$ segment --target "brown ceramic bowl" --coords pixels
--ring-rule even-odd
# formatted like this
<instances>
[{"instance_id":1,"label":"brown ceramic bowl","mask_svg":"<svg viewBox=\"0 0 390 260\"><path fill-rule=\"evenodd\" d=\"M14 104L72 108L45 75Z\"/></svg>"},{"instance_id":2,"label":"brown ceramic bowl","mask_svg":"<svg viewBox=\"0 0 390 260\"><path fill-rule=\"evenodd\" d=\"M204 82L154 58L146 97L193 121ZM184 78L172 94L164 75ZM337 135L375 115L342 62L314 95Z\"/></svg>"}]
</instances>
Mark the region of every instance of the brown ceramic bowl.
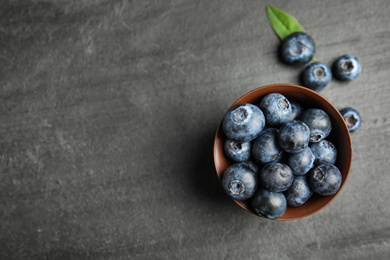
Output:
<instances>
[{"instance_id":1,"label":"brown ceramic bowl","mask_svg":"<svg viewBox=\"0 0 390 260\"><path fill-rule=\"evenodd\" d=\"M304 87L288 84L274 84L254 89L237 100L231 107L243 103L250 103L258 105L261 99L266 95L272 93L279 93L283 95L291 101L295 101L302 105L304 109L311 108L319 108L325 111L330 116L332 123L332 131L330 135L327 139L337 146L338 152L338 157L335 164L341 172L342 176L342 183L338 192L331 196L320 196L315 194L305 203L298 207L288 207L284 215L276 220L291 220L303 218L313 214L319 211L329 204L341 191L348 177L350 171L352 160L352 153L350 133L342 117L336 108L326 99L317 93ZM220 182L225 171L233 162L224 154L223 144L226 137L223 131L220 123L215 136L214 147L214 161L217 174ZM237 204L247 211L258 216L251 208L250 200L244 201L239 201L233 199Z\"/></svg>"}]
</instances>

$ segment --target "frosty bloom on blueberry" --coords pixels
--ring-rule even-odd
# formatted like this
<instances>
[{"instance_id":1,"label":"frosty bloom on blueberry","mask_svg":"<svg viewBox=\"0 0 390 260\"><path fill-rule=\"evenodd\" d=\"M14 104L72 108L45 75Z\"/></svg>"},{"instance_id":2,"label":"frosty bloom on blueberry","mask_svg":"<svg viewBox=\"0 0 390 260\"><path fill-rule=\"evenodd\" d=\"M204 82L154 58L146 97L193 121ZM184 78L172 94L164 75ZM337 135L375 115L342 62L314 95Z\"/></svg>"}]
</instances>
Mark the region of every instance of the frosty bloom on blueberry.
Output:
<instances>
[{"instance_id":1,"label":"frosty bloom on blueberry","mask_svg":"<svg viewBox=\"0 0 390 260\"><path fill-rule=\"evenodd\" d=\"M276 219L281 217L285 212L287 208L287 202L285 196L280 192L274 192L263 189L259 189L253 197L252 200L252 207L255 212L260 216L270 219Z\"/></svg>"},{"instance_id":2,"label":"frosty bloom on blueberry","mask_svg":"<svg viewBox=\"0 0 390 260\"><path fill-rule=\"evenodd\" d=\"M287 190L291 185L294 177L292 171L288 165L280 163L269 163L264 166L260 172L259 177L261 183L264 188L270 191L279 192Z\"/></svg>"},{"instance_id":3,"label":"frosty bloom on blueberry","mask_svg":"<svg viewBox=\"0 0 390 260\"><path fill-rule=\"evenodd\" d=\"M247 165L251 170L257 174L260 169L260 165L255 162L254 160L250 159L243 162L243 163Z\"/></svg>"},{"instance_id":4,"label":"frosty bloom on blueberry","mask_svg":"<svg viewBox=\"0 0 390 260\"><path fill-rule=\"evenodd\" d=\"M226 139L224 145L224 149L227 156L231 159L237 162L243 162L249 159L251 155L251 143L249 142L240 142L229 139Z\"/></svg>"},{"instance_id":5,"label":"frosty bloom on blueberry","mask_svg":"<svg viewBox=\"0 0 390 260\"><path fill-rule=\"evenodd\" d=\"M277 93L272 93L265 96L260 102L259 106L264 113L267 123L272 126L279 126L287 122L291 119L292 110L291 105L287 98L281 94Z\"/></svg>"},{"instance_id":6,"label":"frosty bloom on blueberry","mask_svg":"<svg viewBox=\"0 0 390 260\"><path fill-rule=\"evenodd\" d=\"M279 144L286 152L291 153L297 153L301 152L308 146L310 139L310 129L306 124L301 121L297 120L292 120L294 121L290 121L280 128L279 133Z\"/></svg>"},{"instance_id":7,"label":"frosty bloom on blueberry","mask_svg":"<svg viewBox=\"0 0 390 260\"><path fill-rule=\"evenodd\" d=\"M256 161L261 164L267 164L265 163L275 162L279 161L282 157L284 153L283 149L280 147L278 139L278 130L275 128L268 128L263 130L260 134L254 141L252 151L253 156Z\"/></svg>"},{"instance_id":8,"label":"frosty bloom on blueberry","mask_svg":"<svg viewBox=\"0 0 390 260\"><path fill-rule=\"evenodd\" d=\"M288 190L284 192L285 197L286 195L287 205L290 206L296 207L303 204L312 196L313 192L310 187L307 181L307 179L305 175L301 175L303 176L295 176L292 184Z\"/></svg>"},{"instance_id":9,"label":"frosty bloom on blueberry","mask_svg":"<svg viewBox=\"0 0 390 260\"><path fill-rule=\"evenodd\" d=\"M342 177L340 170L332 164L322 164L312 169L308 174L308 178L310 186L314 192L322 196L329 196L335 194L339 189L341 185Z\"/></svg>"},{"instance_id":10,"label":"frosty bloom on blueberry","mask_svg":"<svg viewBox=\"0 0 390 260\"><path fill-rule=\"evenodd\" d=\"M361 71L361 67L360 63L356 57L352 55L343 55L336 60L333 66L334 73L336 78L337 78L344 81L351 81L355 79L360 75Z\"/></svg>"},{"instance_id":11,"label":"frosty bloom on blueberry","mask_svg":"<svg viewBox=\"0 0 390 260\"><path fill-rule=\"evenodd\" d=\"M223 120L222 124L224 132L228 138L236 141L243 142L249 142L256 138L263 129L265 125L265 119L263 113L260 108L252 104L247 103L241 104L234 107L228 111Z\"/></svg>"},{"instance_id":12,"label":"frosty bloom on blueberry","mask_svg":"<svg viewBox=\"0 0 390 260\"><path fill-rule=\"evenodd\" d=\"M354 132L355 131L360 127L361 121L361 117L359 113L356 109L349 107L342 109L339 111L343 118L350 132Z\"/></svg>"},{"instance_id":13,"label":"frosty bloom on blueberry","mask_svg":"<svg viewBox=\"0 0 390 260\"><path fill-rule=\"evenodd\" d=\"M332 129L332 126L331 121L329 117L326 112L320 109L309 109L305 111L304 112L299 120L303 121L310 129L310 142L318 142L326 138L330 133Z\"/></svg>"},{"instance_id":14,"label":"frosty bloom on blueberry","mask_svg":"<svg viewBox=\"0 0 390 260\"><path fill-rule=\"evenodd\" d=\"M303 70L302 75L302 79L304 86L305 86L310 89L315 90L317 91L322 89L328 85L332 78L332 73L330 69L324 63L318 62L316 62L309 65Z\"/></svg>"},{"instance_id":15,"label":"frosty bloom on blueberry","mask_svg":"<svg viewBox=\"0 0 390 260\"><path fill-rule=\"evenodd\" d=\"M281 50L281 56L284 62L291 65L304 65L311 61L315 54L315 45L314 41L308 34L301 32L295 32L286 37L283 41L281 45L280 52Z\"/></svg>"},{"instance_id":16,"label":"frosty bloom on blueberry","mask_svg":"<svg viewBox=\"0 0 390 260\"><path fill-rule=\"evenodd\" d=\"M292 170L295 176L296 175L303 175L307 173L314 165L315 156L313 154L310 148L306 147L303 151L298 153L289 155L288 160L288 164Z\"/></svg>"},{"instance_id":17,"label":"frosty bloom on blueberry","mask_svg":"<svg viewBox=\"0 0 390 260\"><path fill-rule=\"evenodd\" d=\"M257 188L257 175L252 171L250 167L243 163L237 163L230 166L224 173L222 179L222 185L226 193L233 198L239 200L245 200L251 198L254 194Z\"/></svg>"},{"instance_id":18,"label":"frosty bloom on blueberry","mask_svg":"<svg viewBox=\"0 0 390 260\"><path fill-rule=\"evenodd\" d=\"M326 163L334 164L336 162L337 156L337 149L335 145L331 142L327 140L322 140L322 141L315 143L313 143L310 147L310 148L312 152L315 157L314 164L318 165Z\"/></svg>"},{"instance_id":19,"label":"frosty bloom on blueberry","mask_svg":"<svg viewBox=\"0 0 390 260\"><path fill-rule=\"evenodd\" d=\"M290 121L291 120L296 120L300 117L303 112L303 108L302 107L299 103L293 101L291 102L290 102L292 109L292 113Z\"/></svg>"}]
</instances>

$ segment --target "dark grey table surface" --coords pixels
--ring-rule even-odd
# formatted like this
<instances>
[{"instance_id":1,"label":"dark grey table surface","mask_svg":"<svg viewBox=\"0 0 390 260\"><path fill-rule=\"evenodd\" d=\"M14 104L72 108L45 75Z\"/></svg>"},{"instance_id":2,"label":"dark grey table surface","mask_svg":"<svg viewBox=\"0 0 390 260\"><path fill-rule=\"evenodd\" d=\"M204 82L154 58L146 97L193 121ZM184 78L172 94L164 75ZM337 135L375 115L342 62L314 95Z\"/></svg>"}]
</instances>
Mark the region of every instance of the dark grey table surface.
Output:
<instances>
[{"instance_id":1,"label":"dark grey table surface","mask_svg":"<svg viewBox=\"0 0 390 260\"><path fill-rule=\"evenodd\" d=\"M216 177L212 155L213 138L218 124L226 110L238 97L255 88L274 83L299 83L298 76L304 67L288 67L278 59L277 50L280 42L272 30L265 12L265 1L116 1L104 0L72 1L14 0L0 2L0 259L348 259L388 259L390 255L390 191L389 187L390 95L389 79L390 71L390 2L386 0L342 1L335 0L313 1L291 1L275 0L270 2L295 16L316 41L318 59L330 66L342 54L355 54L362 63L363 72L354 82L344 83L334 80L320 93L340 109L347 106L355 107L361 114L364 123L352 136L354 157L350 176L340 195L323 210L304 219L286 222L271 221L249 214L236 205L223 191Z\"/></svg>"}]
</instances>

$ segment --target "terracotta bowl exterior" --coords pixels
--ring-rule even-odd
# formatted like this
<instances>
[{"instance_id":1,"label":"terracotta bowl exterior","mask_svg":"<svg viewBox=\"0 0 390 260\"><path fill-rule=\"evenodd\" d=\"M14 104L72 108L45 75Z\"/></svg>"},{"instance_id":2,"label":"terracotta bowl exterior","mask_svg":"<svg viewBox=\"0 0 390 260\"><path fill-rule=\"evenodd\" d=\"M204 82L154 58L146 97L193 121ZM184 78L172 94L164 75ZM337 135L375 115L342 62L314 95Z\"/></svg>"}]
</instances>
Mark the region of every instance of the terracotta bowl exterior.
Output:
<instances>
[{"instance_id":1,"label":"terracotta bowl exterior","mask_svg":"<svg viewBox=\"0 0 390 260\"><path fill-rule=\"evenodd\" d=\"M235 102L229 109L238 104L245 103L250 103L258 105L264 96L271 93L279 93L285 96L288 100L297 102L302 105L304 109L311 108L319 108L325 111L330 116L332 123L332 132L326 139L336 145L338 152L338 157L335 164L341 172L342 176L342 183L338 192L331 196L320 196L315 194L305 203L298 207L288 207L284 215L276 220L291 220L303 218L311 215L319 211L328 205L341 191L346 182L350 172L352 160L352 149L350 133L342 117L337 109L326 99L316 92L300 86L289 84L274 84L257 88L244 95ZM225 154L223 148L223 144L226 137L223 131L220 122L215 136L214 145L214 161L216 172L220 182L225 171L233 163ZM239 201L233 199L237 204L247 211L258 216L251 208L250 200L246 201Z\"/></svg>"}]
</instances>

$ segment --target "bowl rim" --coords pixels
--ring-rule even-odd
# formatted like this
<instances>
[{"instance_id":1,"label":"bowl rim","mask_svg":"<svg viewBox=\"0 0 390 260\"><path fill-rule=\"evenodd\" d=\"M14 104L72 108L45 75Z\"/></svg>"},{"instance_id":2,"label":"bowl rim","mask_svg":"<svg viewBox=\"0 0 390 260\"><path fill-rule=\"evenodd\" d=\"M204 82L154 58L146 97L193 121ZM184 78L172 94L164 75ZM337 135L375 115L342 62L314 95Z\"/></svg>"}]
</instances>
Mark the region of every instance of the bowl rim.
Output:
<instances>
[{"instance_id":1,"label":"bowl rim","mask_svg":"<svg viewBox=\"0 0 390 260\"><path fill-rule=\"evenodd\" d=\"M345 177L341 184L340 188L334 195L328 196L329 200L321 206L310 212L296 217L283 218L283 216L274 220L279 221L284 221L300 219L310 216L318 212L324 208L332 202L338 195L341 191L345 184L349 176L352 164L353 153L352 148L352 140L347 126L344 120L339 111L330 101L320 94L312 90L305 87L293 84L285 83L270 84L258 87L246 93L236 100L225 112L223 116L218 125L214 138L213 151L213 155L214 165L218 180L222 184L217 163L218 160L216 158L220 155L220 150L218 146L219 142L219 135L222 130L222 122L225 115L230 109L237 105L245 102L240 101L256 92L260 89L271 88L282 88L289 87L305 91L319 97L321 99L333 110L337 112L338 121L342 122L343 131L344 130L348 137L346 141L348 144L348 146L344 148L349 150L350 155L350 159L347 163ZM245 207L242 201L231 198L237 204L246 211L256 216L261 217L253 211ZM278 94L278 91L273 92ZM331 119L335 120L334 118Z\"/></svg>"}]
</instances>

